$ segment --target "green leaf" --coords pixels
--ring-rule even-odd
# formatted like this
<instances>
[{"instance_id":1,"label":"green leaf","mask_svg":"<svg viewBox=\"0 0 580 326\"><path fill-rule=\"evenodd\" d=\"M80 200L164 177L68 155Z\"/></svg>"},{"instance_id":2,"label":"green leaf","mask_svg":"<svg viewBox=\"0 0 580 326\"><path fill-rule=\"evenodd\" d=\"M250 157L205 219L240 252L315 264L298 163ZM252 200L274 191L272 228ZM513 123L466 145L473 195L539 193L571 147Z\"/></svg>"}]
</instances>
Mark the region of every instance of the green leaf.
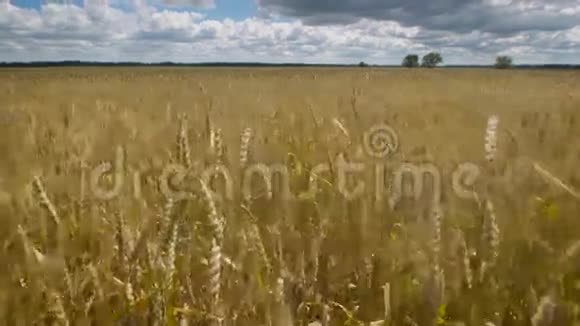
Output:
<instances>
[{"instance_id":1,"label":"green leaf","mask_svg":"<svg viewBox=\"0 0 580 326\"><path fill-rule=\"evenodd\" d=\"M558 219L560 214L559 209L556 204L555 204L551 202L546 202L544 205L543 209L543 213L544 217L550 220L554 220Z\"/></svg>"},{"instance_id":2,"label":"green leaf","mask_svg":"<svg viewBox=\"0 0 580 326\"><path fill-rule=\"evenodd\" d=\"M436 326L441 326L445 324L447 315L446 312L446 306L445 304L441 304L438 309L438 311L436 321Z\"/></svg>"}]
</instances>

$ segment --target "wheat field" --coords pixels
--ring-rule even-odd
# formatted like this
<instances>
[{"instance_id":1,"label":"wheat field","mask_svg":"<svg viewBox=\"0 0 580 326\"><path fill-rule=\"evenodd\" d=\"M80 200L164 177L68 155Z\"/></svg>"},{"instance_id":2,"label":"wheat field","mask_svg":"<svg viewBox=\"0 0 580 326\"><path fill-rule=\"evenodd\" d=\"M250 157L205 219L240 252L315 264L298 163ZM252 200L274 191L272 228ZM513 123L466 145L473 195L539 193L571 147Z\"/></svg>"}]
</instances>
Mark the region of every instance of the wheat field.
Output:
<instances>
[{"instance_id":1,"label":"wheat field","mask_svg":"<svg viewBox=\"0 0 580 326\"><path fill-rule=\"evenodd\" d=\"M0 69L0 219L0 324L5 325L461 325L580 325L580 73L576 71L463 69L364 69L86 68ZM368 138L373 127L388 126L397 139ZM425 182L416 175L412 183L399 167L424 168ZM341 163L358 163L358 173L340 179ZM364 182L364 191L348 198L340 187L352 189ZM368 140L373 147L385 150L384 155L369 155ZM267 167L276 164L280 173L269 175ZM285 198L285 189L295 196Z\"/></svg>"}]
</instances>

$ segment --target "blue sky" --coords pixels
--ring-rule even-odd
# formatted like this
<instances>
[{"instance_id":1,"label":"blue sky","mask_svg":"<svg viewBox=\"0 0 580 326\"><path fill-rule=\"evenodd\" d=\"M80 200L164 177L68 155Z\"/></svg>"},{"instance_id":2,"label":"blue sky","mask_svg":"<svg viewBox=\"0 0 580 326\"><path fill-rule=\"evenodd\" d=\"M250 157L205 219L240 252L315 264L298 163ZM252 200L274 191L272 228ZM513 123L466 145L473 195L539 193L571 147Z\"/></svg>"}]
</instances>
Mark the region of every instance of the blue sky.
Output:
<instances>
[{"instance_id":1,"label":"blue sky","mask_svg":"<svg viewBox=\"0 0 580 326\"><path fill-rule=\"evenodd\" d=\"M215 0L215 9L199 10L201 12L206 13L208 18L213 19L222 19L229 18L238 20L252 16L256 11L255 3L251 0ZM12 0L11 3L16 6L40 10L43 0ZM115 6L126 10L132 10L129 1L123 1ZM183 11L194 10L189 6L171 6L172 10ZM78 6L83 6L83 0L72 0L72 3ZM157 6L161 8L165 6L161 5Z\"/></svg>"},{"instance_id":2,"label":"blue sky","mask_svg":"<svg viewBox=\"0 0 580 326\"><path fill-rule=\"evenodd\" d=\"M440 51L448 64L492 64L498 55L511 55L517 63L580 63L580 0L432 0L428 2L424 0L339 0L327 1L305 0L49 0L44 6L42 0L0 0L0 61L73 60L98 61L143 61L148 62L171 61L179 62L242 61L328 63L355 63L363 61L373 64L399 64L406 54L422 55L430 51ZM63 5L59 2L72 1L74 6Z\"/></svg>"},{"instance_id":3,"label":"blue sky","mask_svg":"<svg viewBox=\"0 0 580 326\"><path fill-rule=\"evenodd\" d=\"M41 1L39 0L14 0L10 2L14 5L26 8L32 8L39 9L41 5Z\"/></svg>"},{"instance_id":4,"label":"blue sky","mask_svg":"<svg viewBox=\"0 0 580 326\"><path fill-rule=\"evenodd\" d=\"M208 18L215 19L219 19L230 18L238 20L246 18L252 16L256 12L256 8L255 4L251 1L247 0L216 0L216 9L208 11Z\"/></svg>"}]
</instances>

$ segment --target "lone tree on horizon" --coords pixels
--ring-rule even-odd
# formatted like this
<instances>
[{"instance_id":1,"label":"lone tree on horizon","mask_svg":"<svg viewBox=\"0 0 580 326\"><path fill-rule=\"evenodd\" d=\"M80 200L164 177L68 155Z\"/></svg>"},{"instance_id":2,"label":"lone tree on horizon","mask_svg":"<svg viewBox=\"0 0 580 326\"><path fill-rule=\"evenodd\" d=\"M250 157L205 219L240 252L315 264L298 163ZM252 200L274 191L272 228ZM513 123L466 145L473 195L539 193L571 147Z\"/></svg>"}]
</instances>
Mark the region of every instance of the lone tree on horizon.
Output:
<instances>
[{"instance_id":1,"label":"lone tree on horizon","mask_svg":"<svg viewBox=\"0 0 580 326\"><path fill-rule=\"evenodd\" d=\"M422 59L422 66L428 68L433 68L443 62L443 58L439 52L433 52L426 54Z\"/></svg>"},{"instance_id":2,"label":"lone tree on horizon","mask_svg":"<svg viewBox=\"0 0 580 326\"><path fill-rule=\"evenodd\" d=\"M419 67L419 56L415 54L409 54L403 59L402 64L403 67L412 68Z\"/></svg>"},{"instance_id":3,"label":"lone tree on horizon","mask_svg":"<svg viewBox=\"0 0 580 326\"><path fill-rule=\"evenodd\" d=\"M496 59L495 67L499 69L507 69L512 67L513 65L513 59L509 56L498 56Z\"/></svg>"}]
</instances>

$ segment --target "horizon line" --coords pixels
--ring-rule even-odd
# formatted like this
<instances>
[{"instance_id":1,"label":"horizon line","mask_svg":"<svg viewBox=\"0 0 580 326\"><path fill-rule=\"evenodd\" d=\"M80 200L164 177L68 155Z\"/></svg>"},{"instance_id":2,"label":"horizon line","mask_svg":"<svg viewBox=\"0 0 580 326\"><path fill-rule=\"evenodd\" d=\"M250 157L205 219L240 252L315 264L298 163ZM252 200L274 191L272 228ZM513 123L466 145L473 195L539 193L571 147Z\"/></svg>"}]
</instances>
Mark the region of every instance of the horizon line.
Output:
<instances>
[{"instance_id":1,"label":"horizon line","mask_svg":"<svg viewBox=\"0 0 580 326\"><path fill-rule=\"evenodd\" d=\"M276 63L270 62L230 61L198 62L181 62L165 61L153 62L131 61L93 61L71 60L38 60L36 61L0 61L0 67L21 66L33 66L37 67L54 66L215 66L241 66L254 67L259 66L274 67L278 66L282 67L286 66L321 67L359 67L394 68L398 67L401 68L414 69L405 67L400 64L371 64L363 61L349 64L343 63L310 63L290 62ZM515 64L510 68L551 67L574 68L580 68L580 63L530 63L528 64ZM469 67L478 68L493 68L496 66L492 64L443 64L436 67L440 68Z\"/></svg>"}]
</instances>

